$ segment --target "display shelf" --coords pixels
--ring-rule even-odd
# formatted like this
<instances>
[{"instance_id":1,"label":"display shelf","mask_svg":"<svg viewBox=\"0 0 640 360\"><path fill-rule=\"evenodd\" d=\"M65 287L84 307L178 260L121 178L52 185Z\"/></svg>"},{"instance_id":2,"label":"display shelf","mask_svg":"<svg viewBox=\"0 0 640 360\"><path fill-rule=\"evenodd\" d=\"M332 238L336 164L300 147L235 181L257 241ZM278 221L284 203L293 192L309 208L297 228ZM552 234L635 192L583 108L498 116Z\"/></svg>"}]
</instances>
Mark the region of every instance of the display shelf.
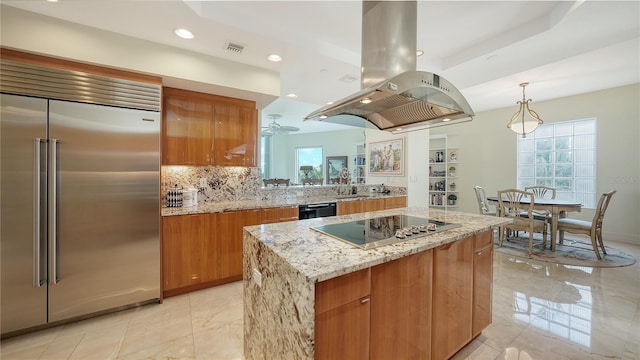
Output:
<instances>
[{"instance_id":1,"label":"display shelf","mask_svg":"<svg viewBox=\"0 0 640 360\"><path fill-rule=\"evenodd\" d=\"M430 206L444 209L457 207L460 196L456 182L459 180L460 163L459 159L458 148L449 146L449 136L445 135L437 135L430 137L429 160L428 168L429 174L429 197L428 202Z\"/></svg>"},{"instance_id":2,"label":"display shelf","mask_svg":"<svg viewBox=\"0 0 640 360\"><path fill-rule=\"evenodd\" d=\"M354 148L353 163L351 164L352 168L352 183L357 184L366 184L366 151L364 143L355 143Z\"/></svg>"}]
</instances>

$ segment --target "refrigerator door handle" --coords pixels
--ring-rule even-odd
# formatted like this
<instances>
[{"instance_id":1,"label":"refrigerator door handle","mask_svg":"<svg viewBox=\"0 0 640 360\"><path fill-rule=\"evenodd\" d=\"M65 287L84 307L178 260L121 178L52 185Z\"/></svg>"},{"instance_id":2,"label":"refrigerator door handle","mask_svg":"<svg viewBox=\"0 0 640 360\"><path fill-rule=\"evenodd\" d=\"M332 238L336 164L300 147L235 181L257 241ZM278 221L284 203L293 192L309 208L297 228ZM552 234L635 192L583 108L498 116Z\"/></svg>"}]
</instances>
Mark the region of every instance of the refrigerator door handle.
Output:
<instances>
[{"instance_id":1,"label":"refrigerator door handle","mask_svg":"<svg viewBox=\"0 0 640 360\"><path fill-rule=\"evenodd\" d=\"M33 227L33 275L32 283L33 287L40 287L42 284L40 276L40 263L41 265L40 252L41 236L40 229L41 223L40 208L41 204L40 202L41 190L40 186L41 152L41 138L34 138L33 141L34 159L33 172L34 176L33 177Z\"/></svg>"},{"instance_id":2,"label":"refrigerator door handle","mask_svg":"<svg viewBox=\"0 0 640 360\"><path fill-rule=\"evenodd\" d=\"M58 174L57 163L57 153L58 139L50 139L50 166L49 189L49 253L49 282L52 286L58 283L57 268L57 259L58 255L57 248L57 179Z\"/></svg>"}]
</instances>

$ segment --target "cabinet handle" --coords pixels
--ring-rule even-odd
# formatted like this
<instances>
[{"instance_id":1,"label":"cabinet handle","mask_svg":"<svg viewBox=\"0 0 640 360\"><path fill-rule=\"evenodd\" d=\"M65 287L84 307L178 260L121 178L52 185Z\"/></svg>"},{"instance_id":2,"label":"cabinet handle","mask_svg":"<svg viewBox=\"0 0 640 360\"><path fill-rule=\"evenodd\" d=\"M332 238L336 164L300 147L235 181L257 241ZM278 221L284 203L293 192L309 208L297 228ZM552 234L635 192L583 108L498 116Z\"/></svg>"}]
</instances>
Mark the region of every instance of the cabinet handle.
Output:
<instances>
[{"instance_id":1,"label":"cabinet handle","mask_svg":"<svg viewBox=\"0 0 640 360\"><path fill-rule=\"evenodd\" d=\"M360 300L362 304L366 303L370 301L370 297L366 297L364 298L363 298Z\"/></svg>"},{"instance_id":2,"label":"cabinet handle","mask_svg":"<svg viewBox=\"0 0 640 360\"><path fill-rule=\"evenodd\" d=\"M478 256L482 255L482 251L480 251L476 253Z\"/></svg>"}]
</instances>

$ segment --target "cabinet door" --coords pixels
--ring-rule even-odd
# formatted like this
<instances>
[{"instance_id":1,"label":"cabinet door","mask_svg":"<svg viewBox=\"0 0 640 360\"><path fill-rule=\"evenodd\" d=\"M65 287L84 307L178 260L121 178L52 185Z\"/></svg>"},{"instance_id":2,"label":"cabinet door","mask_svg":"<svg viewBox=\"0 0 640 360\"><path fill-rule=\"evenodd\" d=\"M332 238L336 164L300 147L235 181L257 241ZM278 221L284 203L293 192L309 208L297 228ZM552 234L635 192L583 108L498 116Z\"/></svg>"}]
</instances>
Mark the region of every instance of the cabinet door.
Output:
<instances>
[{"instance_id":1,"label":"cabinet door","mask_svg":"<svg viewBox=\"0 0 640 360\"><path fill-rule=\"evenodd\" d=\"M216 231L218 239L218 252L219 256L218 266L219 278L222 279L232 277L242 276L243 271L243 227L246 226L260 224L260 210L249 210L245 211L237 211L220 213L216 214Z\"/></svg>"},{"instance_id":2,"label":"cabinet door","mask_svg":"<svg viewBox=\"0 0 640 360\"><path fill-rule=\"evenodd\" d=\"M407 206L407 199L406 195L401 197L385 198L384 201L384 209L402 208Z\"/></svg>"},{"instance_id":3,"label":"cabinet door","mask_svg":"<svg viewBox=\"0 0 640 360\"><path fill-rule=\"evenodd\" d=\"M362 211L365 212L373 211L384 210L385 206L385 200L383 199L371 199L369 200L364 200L363 202L363 206Z\"/></svg>"},{"instance_id":4,"label":"cabinet door","mask_svg":"<svg viewBox=\"0 0 640 360\"><path fill-rule=\"evenodd\" d=\"M337 207L336 212L337 215L344 215L358 213L363 212L363 200L354 200L352 201L342 201L337 203Z\"/></svg>"},{"instance_id":5,"label":"cabinet door","mask_svg":"<svg viewBox=\"0 0 640 360\"><path fill-rule=\"evenodd\" d=\"M432 272L432 251L429 250L376 266L371 269L371 330L370 351L371 359L429 359L431 355L431 345L430 338L431 334Z\"/></svg>"},{"instance_id":6,"label":"cabinet door","mask_svg":"<svg viewBox=\"0 0 640 360\"><path fill-rule=\"evenodd\" d=\"M473 237L440 246L434 250L434 261L433 288L437 290L433 291L433 322L432 343L432 359L448 359L472 339L472 304L473 282Z\"/></svg>"},{"instance_id":7,"label":"cabinet door","mask_svg":"<svg viewBox=\"0 0 640 360\"><path fill-rule=\"evenodd\" d=\"M197 93L178 89L164 88L164 103L162 129L162 165L212 165L214 161L213 155L214 137L213 106L211 102Z\"/></svg>"},{"instance_id":8,"label":"cabinet door","mask_svg":"<svg viewBox=\"0 0 640 360\"><path fill-rule=\"evenodd\" d=\"M473 316L472 333L473 337L478 335L492 322L492 310L493 254L492 231L488 231L477 235L476 236L475 242L474 259L473 296Z\"/></svg>"},{"instance_id":9,"label":"cabinet door","mask_svg":"<svg viewBox=\"0 0 640 360\"><path fill-rule=\"evenodd\" d=\"M281 222L298 220L299 215L298 206L293 206L291 207L283 207L263 209L262 214L261 223L265 224Z\"/></svg>"},{"instance_id":10,"label":"cabinet door","mask_svg":"<svg viewBox=\"0 0 640 360\"><path fill-rule=\"evenodd\" d=\"M370 300L371 282L371 269L362 270L317 283L315 291L315 333L314 337L315 349L315 359L369 359Z\"/></svg>"},{"instance_id":11,"label":"cabinet door","mask_svg":"<svg viewBox=\"0 0 640 360\"><path fill-rule=\"evenodd\" d=\"M243 106L234 103L220 102L216 102L214 110L215 114L215 164L221 166L257 166L257 151L258 127L257 110L254 108Z\"/></svg>"},{"instance_id":12,"label":"cabinet door","mask_svg":"<svg viewBox=\"0 0 640 360\"><path fill-rule=\"evenodd\" d=\"M369 328L370 306L369 298L367 297L361 299L355 300L339 307L315 316L315 360L329 360L342 359L365 360L369 359Z\"/></svg>"},{"instance_id":13,"label":"cabinet door","mask_svg":"<svg viewBox=\"0 0 640 360\"><path fill-rule=\"evenodd\" d=\"M171 290L199 283L217 279L216 261L217 253L215 234L212 230L212 224L215 220L211 214L200 214L196 215L167 216L162 218L162 257L163 291Z\"/></svg>"}]
</instances>

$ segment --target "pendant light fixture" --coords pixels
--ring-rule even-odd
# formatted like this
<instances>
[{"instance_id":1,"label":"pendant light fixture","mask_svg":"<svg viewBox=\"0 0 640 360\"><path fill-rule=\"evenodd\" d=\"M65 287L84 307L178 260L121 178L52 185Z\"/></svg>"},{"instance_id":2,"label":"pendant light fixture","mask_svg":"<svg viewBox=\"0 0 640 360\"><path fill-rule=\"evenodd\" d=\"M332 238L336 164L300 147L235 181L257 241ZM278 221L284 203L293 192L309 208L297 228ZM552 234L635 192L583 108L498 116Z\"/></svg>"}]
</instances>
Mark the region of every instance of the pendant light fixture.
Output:
<instances>
[{"instance_id":1,"label":"pendant light fixture","mask_svg":"<svg viewBox=\"0 0 640 360\"><path fill-rule=\"evenodd\" d=\"M525 87L530 83L525 82L520 84L523 95L522 100L517 102L520 106L518 111L513 115L507 126L509 128L517 134L521 134L523 138L529 133L533 132L543 121L536 112L529 108L529 103L533 100L525 98Z\"/></svg>"}]
</instances>

